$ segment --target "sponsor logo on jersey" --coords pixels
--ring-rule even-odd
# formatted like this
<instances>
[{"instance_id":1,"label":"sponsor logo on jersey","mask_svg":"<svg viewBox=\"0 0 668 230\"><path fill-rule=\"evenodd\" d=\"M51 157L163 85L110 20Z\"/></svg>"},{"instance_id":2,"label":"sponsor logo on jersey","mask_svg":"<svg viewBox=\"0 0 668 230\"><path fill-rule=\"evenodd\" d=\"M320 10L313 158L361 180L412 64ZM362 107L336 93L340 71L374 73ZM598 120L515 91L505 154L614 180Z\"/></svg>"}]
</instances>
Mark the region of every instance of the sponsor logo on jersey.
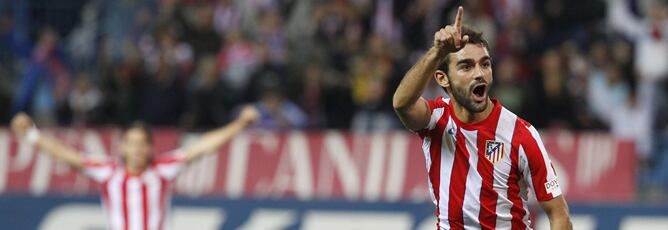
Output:
<instances>
[{"instance_id":1,"label":"sponsor logo on jersey","mask_svg":"<svg viewBox=\"0 0 668 230\"><path fill-rule=\"evenodd\" d=\"M547 193L552 193L558 189L559 189L559 184L556 178L546 182L544 185Z\"/></svg>"}]
</instances>

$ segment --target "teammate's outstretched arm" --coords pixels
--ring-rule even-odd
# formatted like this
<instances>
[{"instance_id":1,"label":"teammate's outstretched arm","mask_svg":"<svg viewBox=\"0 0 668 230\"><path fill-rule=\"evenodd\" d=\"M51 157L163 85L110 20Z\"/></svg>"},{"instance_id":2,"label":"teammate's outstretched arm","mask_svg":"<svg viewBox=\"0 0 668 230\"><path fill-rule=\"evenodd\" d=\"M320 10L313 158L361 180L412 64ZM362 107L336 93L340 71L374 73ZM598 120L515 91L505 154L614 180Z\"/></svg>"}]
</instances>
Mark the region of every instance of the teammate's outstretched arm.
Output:
<instances>
[{"instance_id":1,"label":"teammate's outstretched arm","mask_svg":"<svg viewBox=\"0 0 668 230\"><path fill-rule=\"evenodd\" d=\"M41 135L39 131L34 126L32 119L26 113L19 113L11 120L11 129L17 137L21 138L25 141L36 144L36 146L53 157L57 159L65 162L74 168L81 169L84 163L84 159L75 149L68 146L56 139L45 135Z\"/></svg>"},{"instance_id":2,"label":"teammate's outstretched arm","mask_svg":"<svg viewBox=\"0 0 668 230\"><path fill-rule=\"evenodd\" d=\"M550 225L550 230L572 230L573 228L570 220L568 208L563 196L559 196L555 198L547 201L540 202L541 207L542 207L549 219Z\"/></svg>"},{"instance_id":3,"label":"teammate's outstretched arm","mask_svg":"<svg viewBox=\"0 0 668 230\"><path fill-rule=\"evenodd\" d=\"M408 128L412 130L419 130L424 128L429 124L430 112L428 106L425 100L420 97L426 85L437 69L440 61L447 55L463 48L468 41L468 36L462 36L461 34L463 11L463 7L459 6L454 25L449 25L435 33L433 45L409 71L405 75L397 89L393 97L393 106L402 123Z\"/></svg>"},{"instance_id":4,"label":"teammate's outstretched arm","mask_svg":"<svg viewBox=\"0 0 668 230\"><path fill-rule=\"evenodd\" d=\"M216 150L234 136L242 131L258 119L258 111L252 106L245 106L236 120L230 123L225 126L212 131L210 131L204 134L200 138L189 145L185 150L184 155L186 162L190 162L202 156L207 153L215 153Z\"/></svg>"}]
</instances>

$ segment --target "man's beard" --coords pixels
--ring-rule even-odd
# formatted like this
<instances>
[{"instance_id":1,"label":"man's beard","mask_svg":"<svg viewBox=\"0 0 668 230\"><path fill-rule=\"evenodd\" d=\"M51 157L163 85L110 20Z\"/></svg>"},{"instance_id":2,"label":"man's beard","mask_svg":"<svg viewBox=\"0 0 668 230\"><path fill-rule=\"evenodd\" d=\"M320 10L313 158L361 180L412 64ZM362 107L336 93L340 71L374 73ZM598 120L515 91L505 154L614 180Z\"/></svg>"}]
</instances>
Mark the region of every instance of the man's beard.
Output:
<instances>
[{"instance_id":1,"label":"man's beard","mask_svg":"<svg viewBox=\"0 0 668 230\"><path fill-rule=\"evenodd\" d=\"M474 103L472 97L472 90L462 87L455 87L455 86L451 84L452 94L455 100L468 111L472 113L479 113L484 111L487 105L488 100L486 100L482 103L478 104Z\"/></svg>"}]
</instances>

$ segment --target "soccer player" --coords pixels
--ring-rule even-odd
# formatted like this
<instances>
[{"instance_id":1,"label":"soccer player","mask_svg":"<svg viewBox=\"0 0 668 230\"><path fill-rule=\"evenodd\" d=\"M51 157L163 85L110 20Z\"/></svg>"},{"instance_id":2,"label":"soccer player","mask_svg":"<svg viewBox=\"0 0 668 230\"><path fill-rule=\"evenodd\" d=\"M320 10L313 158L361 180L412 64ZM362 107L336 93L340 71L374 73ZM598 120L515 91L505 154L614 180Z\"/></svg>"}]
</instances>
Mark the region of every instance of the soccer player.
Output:
<instances>
[{"instance_id":1,"label":"soccer player","mask_svg":"<svg viewBox=\"0 0 668 230\"><path fill-rule=\"evenodd\" d=\"M107 217L107 229L134 230L163 229L166 212L169 208L172 185L177 175L189 163L209 153L215 153L220 146L258 119L258 113L255 108L248 106L243 108L239 116L236 120L225 126L204 134L190 145L182 149L178 149L164 156L160 155L155 156L151 150L152 138L150 130L145 126L139 123L134 124L123 131L120 149L121 161L98 161L86 158L74 149L49 136L40 134L33 124L30 117L22 113L16 115L11 122L11 128L15 134L56 158L65 162L101 185L102 201Z\"/></svg>"},{"instance_id":2,"label":"soccer player","mask_svg":"<svg viewBox=\"0 0 668 230\"><path fill-rule=\"evenodd\" d=\"M567 206L562 195L554 168L535 128L502 106L500 102L487 96L493 80L488 44L481 33L467 27L462 27L463 8L459 7L454 24L446 26L435 33L433 45L405 75L393 96L393 106L403 125L419 134L423 141L423 147L428 173L428 183L432 198L436 206L437 229L530 229L527 190L532 192L549 218L551 229L572 229ZM447 92L449 98L439 97L430 101L419 97L431 77Z\"/></svg>"}]
</instances>

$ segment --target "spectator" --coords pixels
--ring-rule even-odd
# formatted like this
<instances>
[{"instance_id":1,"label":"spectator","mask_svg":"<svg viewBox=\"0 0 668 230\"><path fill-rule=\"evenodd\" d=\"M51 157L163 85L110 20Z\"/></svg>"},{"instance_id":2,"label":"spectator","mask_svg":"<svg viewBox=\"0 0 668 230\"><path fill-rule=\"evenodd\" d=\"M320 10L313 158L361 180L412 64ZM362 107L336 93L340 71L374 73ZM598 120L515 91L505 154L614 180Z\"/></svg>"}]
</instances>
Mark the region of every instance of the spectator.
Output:
<instances>
[{"instance_id":1,"label":"spectator","mask_svg":"<svg viewBox=\"0 0 668 230\"><path fill-rule=\"evenodd\" d=\"M163 126L177 124L184 112L185 108L185 79L178 68L179 67L171 64L168 54L164 53L159 58L156 69L154 73L150 73L145 81L142 85L140 92L142 96L141 118L153 125Z\"/></svg>"},{"instance_id":2,"label":"spectator","mask_svg":"<svg viewBox=\"0 0 668 230\"><path fill-rule=\"evenodd\" d=\"M229 121L229 113L235 100L234 96L220 78L218 69L216 63L215 57L211 56L205 56L200 60L199 65L194 77L190 80L193 82L189 90L188 97L187 111L183 125L188 128L199 129L221 126Z\"/></svg>"},{"instance_id":3,"label":"spectator","mask_svg":"<svg viewBox=\"0 0 668 230\"><path fill-rule=\"evenodd\" d=\"M620 70L616 66L606 65L601 69L595 68L590 75L588 85L588 106L599 119L610 125L616 108L621 104L630 104L624 102L629 101L629 86L623 81ZM635 98L632 104L636 108Z\"/></svg>"},{"instance_id":4,"label":"spectator","mask_svg":"<svg viewBox=\"0 0 668 230\"><path fill-rule=\"evenodd\" d=\"M240 31L231 31L226 35L224 44L217 57L218 66L221 71L221 76L226 85L232 90L239 94L248 87L251 74L254 72L257 65L257 58L253 44L246 40L244 38Z\"/></svg>"},{"instance_id":5,"label":"spectator","mask_svg":"<svg viewBox=\"0 0 668 230\"><path fill-rule=\"evenodd\" d=\"M100 87L103 95L102 110L107 116L102 115L99 122L125 125L139 118L141 102L141 97L140 90L143 88L142 83L146 76L141 57L137 48L130 44L126 45L122 61L114 66L106 57L106 52L109 48L104 41L99 45L98 62L98 73L100 80Z\"/></svg>"},{"instance_id":6,"label":"spectator","mask_svg":"<svg viewBox=\"0 0 668 230\"><path fill-rule=\"evenodd\" d=\"M260 113L260 118L257 126L263 129L276 130L304 129L307 124L307 118L303 111L294 103L286 99L283 94L275 83L268 83L267 87L257 106Z\"/></svg>"},{"instance_id":7,"label":"spectator","mask_svg":"<svg viewBox=\"0 0 668 230\"><path fill-rule=\"evenodd\" d=\"M389 46L388 41L379 36L373 36L369 39L368 50L368 56L361 56L353 60L354 62L351 74L352 78L352 88L353 98L357 106L358 110L353 119L352 129L359 131L382 130L389 130L397 127L396 119L391 108L391 94L387 88L394 72L394 64L390 52L384 48ZM367 68L370 66L374 66L374 68Z\"/></svg>"},{"instance_id":8,"label":"spectator","mask_svg":"<svg viewBox=\"0 0 668 230\"><path fill-rule=\"evenodd\" d=\"M30 112L34 114L35 119L48 124L52 124L57 122L66 123L66 111L62 110L66 107L66 93L69 87L70 81L70 76L68 64L58 44L59 38L57 32L49 28L44 28L40 33L38 40L33 48L32 55L27 66L22 74L21 82L13 104L12 114L22 111Z\"/></svg>"},{"instance_id":9,"label":"spectator","mask_svg":"<svg viewBox=\"0 0 668 230\"><path fill-rule=\"evenodd\" d=\"M510 110L517 113L521 112L524 101L523 88L526 88L517 80L516 65L517 65L512 57L508 57L503 59L497 64L498 68L495 74L494 88L492 90L491 94L502 102L504 106Z\"/></svg>"},{"instance_id":10,"label":"spectator","mask_svg":"<svg viewBox=\"0 0 668 230\"><path fill-rule=\"evenodd\" d=\"M73 123L78 124L87 124L92 118L95 115L91 113L100 105L102 95L98 89L90 83L90 78L87 73L81 71L78 75L74 83L74 90L70 92L68 100L69 104L69 108L73 113Z\"/></svg>"},{"instance_id":11,"label":"spectator","mask_svg":"<svg viewBox=\"0 0 668 230\"><path fill-rule=\"evenodd\" d=\"M221 47L221 38L214 28L214 6L208 3L204 3L195 7L195 12L185 29L184 34L184 41L188 43L192 48L193 54L195 61L204 56L209 55L215 55Z\"/></svg>"},{"instance_id":12,"label":"spectator","mask_svg":"<svg viewBox=\"0 0 668 230\"><path fill-rule=\"evenodd\" d=\"M173 74L186 75L190 74L191 69L193 62L193 52L191 47L189 44L179 40L178 35L179 31L176 27L170 26L163 30L159 30L156 34L154 43L149 41L142 47L143 54L146 61L146 66L148 74L155 74L159 71L164 70L163 67L176 72Z\"/></svg>"},{"instance_id":13,"label":"spectator","mask_svg":"<svg viewBox=\"0 0 668 230\"><path fill-rule=\"evenodd\" d=\"M649 116L647 125L653 129L655 123L666 123L667 118L654 116L657 110L667 105L668 101L660 95L666 95L665 89L659 86L667 84L668 72L668 33L668 7L665 2L659 1L653 1L645 9L645 18L639 18L631 14L625 5L629 2L622 0L614 0L609 4L608 11L608 21L615 30L621 33L636 44L635 59L635 67L638 71L639 75L638 88L639 95L638 96L639 108L647 111L643 113ZM661 119L661 121L654 120Z\"/></svg>"},{"instance_id":14,"label":"spectator","mask_svg":"<svg viewBox=\"0 0 668 230\"><path fill-rule=\"evenodd\" d=\"M317 64L312 63L306 67L301 75L301 79L296 82L291 83L290 85L299 85L298 87L290 91L300 92L300 94L296 96L301 107L302 107L307 118L307 128L320 128L324 126L325 120L325 115L323 109L324 105L322 105L324 90L323 68Z\"/></svg>"},{"instance_id":15,"label":"spectator","mask_svg":"<svg viewBox=\"0 0 668 230\"><path fill-rule=\"evenodd\" d=\"M213 20L214 27L216 31L220 34L224 34L229 31L238 30L240 29L240 22L241 18L240 13L238 8L235 4L233 0L218 0L214 10Z\"/></svg>"},{"instance_id":16,"label":"spectator","mask_svg":"<svg viewBox=\"0 0 668 230\"><path fill-rule=\"evenodd\" d=\"M639 102L635 92L631 91L630 93L626 94L626 98L612 108L615 110L610 112L610 121L611 131L614 136L620 139L630 140L635 143L635 148L638 159L642 162L646 162L650 159L653 143L652 133L650 127L648 124L649 122L647 114L643 114L649 112L639 107Z\"/></svg>"},{"instance_id":17,"label":"spectator","mask_svg":"<svg viewBox=\"0 0 668 230\"><path fill-rule=\"evenodd\" d=\"M287 50L285 44L285 37L282 26L282 19L276 10L268 10L262 14L261 23L259 27L255 32L258 39L258 43L264 44L266 48L268 63L275 66L281 66L285 65L287 54Z\"/></svg>"},{"instance_id":18,"label":"spectator","mask_svg":"<svg viewBox=\"0 0 668 230\"><path fill-rule=\"evenodd\" d=\"M93 0L84 6L81 15L81 24L71 32L69 36L67 49L71 56L75 68L80 70L84 69L88 72L94 66L95 44L96 35L98 32L98 20L97 22L98 14L97 5Z\"/></svg>"},{"instance_id":19,"label":"spectator","mask_svg":"<svg viewBox=\"0 0 668 230\"><path fill-rule=\"evenodd\" d=\"M534 78L529 82L531 90L527 96L528 100L524 106L525 112L528 121L538 128L559 127L573 127L574 123L574 116L572 99L567 90L566 83L568 77L563 69L559 54L554 50L549 50L543 56L541 62L542 64L540 70Z\"/></svg>"}]
</instances>

